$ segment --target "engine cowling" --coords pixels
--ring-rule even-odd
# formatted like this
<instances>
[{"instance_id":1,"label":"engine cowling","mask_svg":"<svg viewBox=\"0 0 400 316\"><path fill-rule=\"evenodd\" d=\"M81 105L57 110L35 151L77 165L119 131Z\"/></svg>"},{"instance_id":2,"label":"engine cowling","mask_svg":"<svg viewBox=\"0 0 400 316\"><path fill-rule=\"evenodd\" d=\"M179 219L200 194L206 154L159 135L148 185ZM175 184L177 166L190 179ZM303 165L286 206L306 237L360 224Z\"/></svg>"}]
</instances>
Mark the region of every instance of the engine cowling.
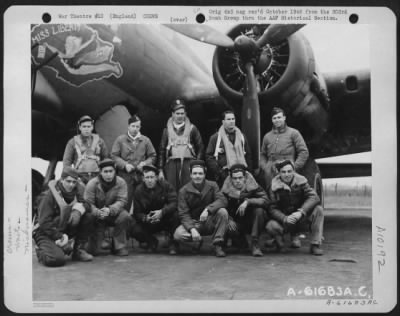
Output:
<instances>
[{"instance_id":1,"label":"engine cowling","mask_svg":"<svg viewBox=\"0 0 400 316\"><path fill-rule=\"evenodd\" d=\"M301 88L301 83L307 79L311 79L315 69L315 65L313 53L307 40L300 32L296 32L288 38L278 45L274 46L267 45L263 47L259 60L255 67L260 90L259 95L260 101L271 101L279 96L287 100L287 90L289 89L292 93ZM226 97L230 99L241 100L243 96L242 92L245 76L240 59L239 54L230 48L218 47L214 53L213 64L213 73L216 84L221 93ZM233 39L242 34L246 34L252 27L252 25L238 25L229 31L228 35ZM260 25L260 31L263 32L268 25Z\"/></svg>"},{"instance_id":2,"label":"engine cowling","mask_svg":"<svg viewBox=\"0 0 400 316\"><path fill-rule=\"evenodd\" d=\"M326 86L322 77L318 74L312 49L306 37L298 31L276 45L268 45L263 46L254 66L256 76L258 83L258 94L261 111L265 113L270 111L273 106L279 106L285 109L290 116L291 126L301 126L310 142L316 143L327 129L328 125ZM232 48L218 47L214 53L213 64L213 76L221 95L235 104L241 104L243 97L243 89L246 77L240 55ZM233 39L241 35L252 37L256 40L269 25L257 25L254 33L254 25L237 25L226 34ZM270 121L268 126L261 129L270 129ZM325 94L326 100L320 100ZM324 88L325 92L321 93Z\"/></svg>"}]
</instances>

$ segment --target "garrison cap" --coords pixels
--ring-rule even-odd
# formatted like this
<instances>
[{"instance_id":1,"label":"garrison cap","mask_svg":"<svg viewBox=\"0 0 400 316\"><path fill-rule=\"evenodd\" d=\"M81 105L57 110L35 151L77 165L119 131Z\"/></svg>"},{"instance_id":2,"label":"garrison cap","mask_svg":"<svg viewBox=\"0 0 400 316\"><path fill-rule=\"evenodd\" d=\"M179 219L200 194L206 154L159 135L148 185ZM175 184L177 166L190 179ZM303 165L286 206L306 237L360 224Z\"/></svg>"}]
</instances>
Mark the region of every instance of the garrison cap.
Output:
<instances>
[{"instance_id":1,"label":"garrison cap","mask_svg":"<svg viewBox=\"0 0 400 316\"><path fill-rule=\"evenodd\" d=\"M145 164L142 168L143 172L145 172L152 171L156 173L154 174L158 175L159 171L158 170L154 165L150 164L146 165Z\"/></svg>"},{"instance_id":2,"label":"garrison cap","mask_svg":"<svg viewBox=\"0 0 400 316\"><path fill-rule=\"evenodd\" d=\"M173 101L171 105L171 111L173 112L177 111L177 110L182 108L186 110L186 105L184 101L180 99L177 99Z\"/></svg>"},{"instance_id":3,"label":"garrison cap","mask_svg":"<svg viewBox=\"0 0 400 316\"><path fill-rule=\"evenodd\" d=\"M234 164L234 166L233 164L229 170L230 175L231 174L236 172L241 171L245 174L247 169L245 165L241 164Z\"/></svg>"},{"instance_id":4,"label":"garrison cap","mask_svg":"<svg viewBox=\"0 0 400 316\"><path fill-rule=\"evenodd\" d=\"M88 115L85 115L81 117L78 121L78 125L81 125L83 122L88 121L92 122L92 124L94 120Z\"/></svg>"},{"instance_id":5,"label":"garrison cap","mask_svg":"<svg viewBox=\"0 0 400 316\"><path fill-rule=\"evenodd\" d=\"M63 170L61 176L62 179L64 179L69 176L75 179L78 179L79 177L79 175L76 169L72 168L73 167L66 166Z\"/></svg>"},{"instance_id":6,"label":"garrison cap","mask_svg":"<svg viewBox=\"0 0 400 316\"><path fill-rule=\"evenodd\" d=\"M130 117L128 121L128 125L129 125L136 122L140 121L140 118L136 115L134 115Z\"/></svg>"},{"instance_id":7,"label":"garrison cap","mask_svg":"<svg viewBox=\"0 0 400 316\"><path fill-rule=\"evenodd\" d=\"M105 159L99 162L99 168L102 169L109 166L113 167L115 170L116 168L115 162L112 159L108 158Z\"/></svg>"},{"instance_id":8,"label":"garrison cap","mask_svg":"<svg viewBox=\"0 0 400 316\"><path fill-rule=\"evenodd\" d=\"M282 170L280 169L287 165L291 165L293 168L294 170L294 163L289 159L284 159L286 160L278 161L275 165L278 171Z\"/></svg>"},{"instance_id":9,"label":"garrison cap","mask_svg":"<svg viewBox=\"0 0 400 316\"><path fill-rule=\"evenodd\" d=\"M190 170L191 172L193 168L198 167L203 168L204 172L206 169L205 162L202 160L192 160L190 163Z\"/></svg>"}]
</instances>

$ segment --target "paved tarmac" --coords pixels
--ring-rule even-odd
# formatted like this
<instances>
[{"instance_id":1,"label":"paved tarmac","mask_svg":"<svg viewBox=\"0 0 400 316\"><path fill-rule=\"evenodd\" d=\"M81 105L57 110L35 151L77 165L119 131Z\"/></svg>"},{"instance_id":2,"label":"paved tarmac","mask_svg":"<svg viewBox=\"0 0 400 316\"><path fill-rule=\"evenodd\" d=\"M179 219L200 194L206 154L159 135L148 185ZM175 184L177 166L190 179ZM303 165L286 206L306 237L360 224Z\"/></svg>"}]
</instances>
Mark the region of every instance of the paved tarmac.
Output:
<instances>
[{"instance_id":1,"label":"paved tarmac","mask_svg":"<svg viewBox=\"0 0 400 316\"><path fill-rule=\"evenodd\" d=\"M159 254L146 253L134 242L127 257L106 256L96 257L93 262L86 263L68 261L64 267L56 268L48 268L39 264L34 253L33 258L33 300L38 301L82 301L181 300L237 300L304 299L372 297L371 220L371 209L349 209L337 210L329 209L325 211L324 255L317 257L309 254L309 244L307 238L302 240L302 249L288 249L288 253L276 253L264 247L264 257L256 258L247 253L233 253L229 251L226 258L216 258L213 254L209 238L206 238L199 255L192 255L189 250L177 256L169 256L167 248L160 247Z\"/></svg>"}]
</instances>

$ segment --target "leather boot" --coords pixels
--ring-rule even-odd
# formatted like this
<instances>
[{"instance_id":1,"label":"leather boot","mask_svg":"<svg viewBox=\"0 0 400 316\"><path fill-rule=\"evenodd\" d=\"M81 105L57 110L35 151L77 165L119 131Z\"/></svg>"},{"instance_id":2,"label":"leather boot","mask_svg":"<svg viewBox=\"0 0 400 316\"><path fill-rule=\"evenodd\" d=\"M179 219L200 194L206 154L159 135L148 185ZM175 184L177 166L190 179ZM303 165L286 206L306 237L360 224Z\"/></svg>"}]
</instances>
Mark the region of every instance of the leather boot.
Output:
<instances>
[{"instance_id":1,"label":"leather boot","mask_svg":"<svg viewBox=\"0 0 400 316\"><path fill-rule=\"evenodd\" d=\"M179 244L178 242L174 240L170 240L169 245L169 254L172 255L177 255L177 254L179 250Z\"/></svg>"},{"instance_id":2,"label":"leather boot","mask_svg":"<svg viewBox=\"0 0 400 316\"><path fill-rule=\"evenodd\" d=\"M74 249L72 255L72 260L86 262L91 261L93 260L93 256L87 252L86 251L84 248L84 243L82 242L77 241L74 246Z\"/></svg>"},{"instance_id":3,"label":"leather boot","mask_svg":"<svg viewBox=\"0 0 400 316\"><path fill-rule=\"evenodd\" d=\"M129 255L129 251L124 247L125 248L121 248L117 250L115 250L114 249L113 254L117 256L127 256Z\"/></svg>"},{"instance_id":4,"label":"leather boot","mask_svg":"<svg viewBox=\"0 0 400 316\"><path fill-rule=\"evenodd\" d=\"M110 250L112 247L111 242L107 239L103 239L101 242L101 249L106 250Z\"/></svg>"},{"instance_id":5,"label":"leather boot","mask_svg":"<svg viewBox=\"0 0 400 316\"><path fill-rule=\"evenodd\" d=\"M283 237L282 235L276 235L275 238L274 242L276 247L276 251L279 252L286 252L285 247L283 246L285 246L284 242Z\"/></svg>"},{"instance_id":6,"label":"leather boot","mask_svg":"<svg viewBox=\"0 0 400 316\"><path fill-rule=\"evenodd\" d=\"M294 248L300 248L301 246L301 241L299 236L297 235L292 235L291 238L291 246L289 247Z\"/></svg>"},{"instance_id":7,"label":"leather boot","mask_svg":"<svg viewBox=\"0 0 400 316\"><path fill-rule=\"evenodd\" d=\"M261 250L259 246L258 241L254 240L252 242L252 255L255 257L261 257L263 256L263 252Z\"/></svg>"},{"instance_id":8,"label":"leather boot","mask_svg":"<svg viewBox=\"0 0 400 316\"><path fill-rule=\"evenodd\" d=\"M323 255L323 250L321 249L319 244L311 244L310 247L310 253L313 255L319 256Z\"/></svg>"},{"instance_id":9,"label":"leather boot","mask_svg":"<svg viewBox=\"0 0 400 316\"><path fill-rule=\"evenodd\" d=\"M108 255L110 252L110 250L105 250L102 246L103 241L104 243L104 233L101 231L97 231L94 236L93 234L89 239L89 244L87 250L90 253L94 256L104 255Z\"/></svg>"},{"instance_id":10,"label":"leather boot","mask_svg":"<svg viewBox=\"0 0 400 316\"><path fill-rule=\"evenodd\" d=\"M216 257L225 257L226 255L226 254L223 250L221 245L215 245L215 253Z\"/></svg>"}]
</instances>

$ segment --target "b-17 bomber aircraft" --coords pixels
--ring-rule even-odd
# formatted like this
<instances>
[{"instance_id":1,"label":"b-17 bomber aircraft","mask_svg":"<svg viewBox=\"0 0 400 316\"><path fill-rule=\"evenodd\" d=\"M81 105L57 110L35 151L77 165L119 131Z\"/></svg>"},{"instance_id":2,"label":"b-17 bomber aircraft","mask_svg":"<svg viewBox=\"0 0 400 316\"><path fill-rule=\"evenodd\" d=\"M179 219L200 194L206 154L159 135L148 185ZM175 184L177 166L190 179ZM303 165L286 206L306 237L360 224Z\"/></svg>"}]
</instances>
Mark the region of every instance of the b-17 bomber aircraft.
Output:
<instances>
[{"instance_id":1,"label":"b-17 bomber aircraft","mask_svg":"<svg viewBox=\"0 0 400 316\"><path fill-rule=\"evenodd\" d=\"M95 128L110 149L115 138L126 131L128 117L133 114L141 116L143 133L149 137L157 149L170 109L171 102L179 97L188 103L188 115L201 132L205 143L221 124L221 112L228 109L235 111L239 126L249 139L255 166L259 166L261 136L271 129L270 113L273 106L285 108L288 125L296 128L303 134L310 151L310 157L302 173L322 196L322 178L371 175L371 164L316 164L315 159L371 151L370 71L366 69L350 72L320 73L315 61L313 49L302 31L303 24L235 25L225 34L207 25L95 24L42 24L31 26L32 96L32 156L50 161L45 176L34 170L32 179L34 195L53 177L57 162L61 160L67 140L76 133L78 117L89 115L96 120ZM212 63L212 74L183 38L182 34L191 38L216 47Z\"/></svg>"}]
</instances>

